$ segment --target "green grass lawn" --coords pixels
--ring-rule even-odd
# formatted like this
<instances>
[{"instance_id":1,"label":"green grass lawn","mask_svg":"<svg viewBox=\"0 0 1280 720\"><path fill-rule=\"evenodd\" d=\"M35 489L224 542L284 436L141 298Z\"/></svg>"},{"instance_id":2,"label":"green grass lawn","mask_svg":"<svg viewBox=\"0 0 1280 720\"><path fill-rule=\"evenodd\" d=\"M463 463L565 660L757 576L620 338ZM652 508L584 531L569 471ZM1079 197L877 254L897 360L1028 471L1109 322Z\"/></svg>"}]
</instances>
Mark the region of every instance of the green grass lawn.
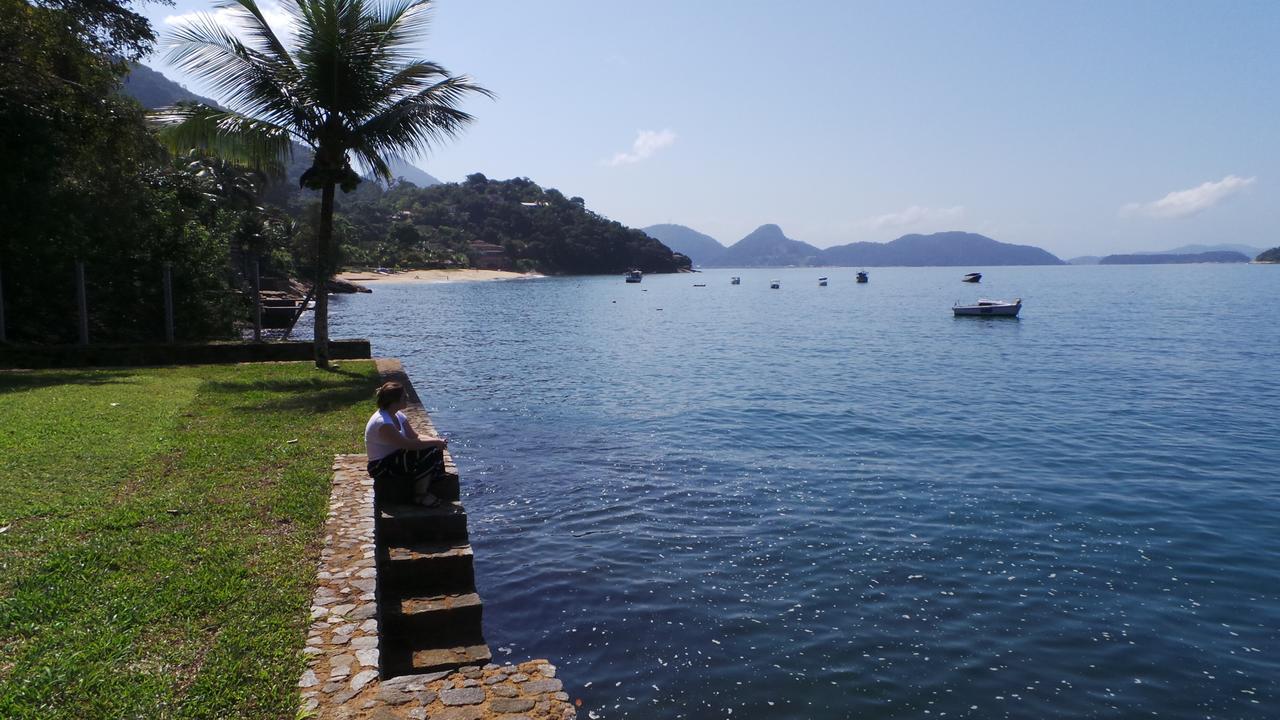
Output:
<instances>
[{"instance_id":1,"label":"green grass lawn","mask_svg":"<svg viewBox=\"0 0 1280 720\"><path fill-rule=\"evenodd\" d=\"M333 454L360 451L377 375L372 362L362 360L326 373L306 363L0 373L0 717L7 718L293 718L297 709L296 681L301 673L311 591L327 508Z\"/></svg>"}]
</instances>

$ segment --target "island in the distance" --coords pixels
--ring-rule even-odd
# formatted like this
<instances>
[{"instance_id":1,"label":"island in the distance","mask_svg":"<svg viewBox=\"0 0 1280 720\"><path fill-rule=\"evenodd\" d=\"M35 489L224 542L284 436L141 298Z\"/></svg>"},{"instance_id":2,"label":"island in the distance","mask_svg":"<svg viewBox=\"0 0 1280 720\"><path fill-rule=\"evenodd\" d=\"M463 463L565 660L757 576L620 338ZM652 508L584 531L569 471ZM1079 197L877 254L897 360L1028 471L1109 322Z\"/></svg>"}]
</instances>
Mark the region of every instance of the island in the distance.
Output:
<instances>
[{"instance_id":1,"label":"island in the distance","mask_svg":"<svg viewBox=\"0 0 1280 720\"><path fill-rule=\"evenodd\" d=\"M1104 265L1164 264L1224 263L1247 263L1251 259L1246 255L1233 251L1215 251L1211 252L1188 254L1125 254L1109 255L1101 258L1097 264Z\"/></svg>"}]
</instances>

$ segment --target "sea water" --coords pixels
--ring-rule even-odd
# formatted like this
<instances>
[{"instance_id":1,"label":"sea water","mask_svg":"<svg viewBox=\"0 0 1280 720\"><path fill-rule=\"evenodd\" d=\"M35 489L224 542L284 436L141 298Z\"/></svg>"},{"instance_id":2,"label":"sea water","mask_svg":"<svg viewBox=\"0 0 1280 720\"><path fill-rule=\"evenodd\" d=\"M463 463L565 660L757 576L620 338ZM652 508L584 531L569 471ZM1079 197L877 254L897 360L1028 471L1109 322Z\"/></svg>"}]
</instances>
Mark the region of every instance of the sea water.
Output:
<instances>
[{"instance_id":1,"label":"sea water","mask_svg":"<svg viewBox=\"0 0 1280 720\"><path fill-rule=\"evenodd\" d=\"M370 338L376 355L401 358L459 463L487 632L497 662L543 656L555 662L583 717L604 718L1276 718L1280 709L1280 266L1169 266L993 268L870 268L870 284L856 285L853 269L730 270L647 277L629 285L619 276L444 284L375 284L373 294L334 298L333 336ZM950 306L982 296L1025 301L1018 319L954 318ZM969 269L986 272L980 286L959 282Z\"/></svg>"}]
</instances>

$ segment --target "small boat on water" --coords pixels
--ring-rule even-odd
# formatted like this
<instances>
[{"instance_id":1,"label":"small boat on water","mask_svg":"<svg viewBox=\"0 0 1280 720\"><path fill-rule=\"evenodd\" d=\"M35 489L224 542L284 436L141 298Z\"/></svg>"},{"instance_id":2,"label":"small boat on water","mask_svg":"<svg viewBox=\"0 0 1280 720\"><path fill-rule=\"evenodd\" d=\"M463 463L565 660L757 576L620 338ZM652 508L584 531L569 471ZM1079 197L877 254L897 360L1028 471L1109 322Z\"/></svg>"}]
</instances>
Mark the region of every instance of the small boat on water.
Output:
<instances>
[{"instance_id":1,"label":"small boat on water","mask_svg":"<svg viewBox=\"0 0 1280 720\"><path fill-rule=\"evenodd\" d=\"M706 287L706 284L704 283L702 284L694 284L693 287Z\"/></svg>"},{"instance_id":2,"label":"small boat on water","mask_svg":"<svg viewBox=\"0 0 1280 720\"><path fill-rule=\"evenodd\" d=\"M740 285L741 283L741 278L738 276L734 276L732 277L731 278L731 285Z\"/></svg>"},{"instance_id":3,"label":"small boat on water","mask_svg":"<svg viewBox=\"0 0 1280 720\"><path fill-rule=\"evenodd\" d=\"M861 284L868 283L869 281L868 273L865 271L859 271L856 275L856 282Z\"/></svg>"},{"instance_id":4,"label":"small boat on water","mask_svg":"<svg viewBox=\"0 0 1280 720\"><path fill-rule=\"evenodd\" d=\"M982 274L978 272L973 272L965 275L962 279L963 282L974 283L980 283L982 276Z\"/></svg>"},{"instance_id":5,"label":"small boat on water","mask_svg":"<svg viewBox=\"0 0 1280 720\"><path fill-rule=\"evenodd\" d=\"M780 289L780 281L775 279L776 280L771 280L770 287L772 289Z\"/></svg>"},{"instance_id":6,"label":"small boat on water","mask_svg":"<svg viewBox=\"0 0 1280 720\"><path fill-rule=\"evenodd\" d=\"M638 269L634 269L625 274L625 282L630 283L638 283L642 282L643 273Z\"/></svg>"},{"instance_id":7,"label":"small boat on water","mask_svg":"<svg viewBox=\"0 0 1280 720\"><path fill-rule=\"evenodd\" d=\"M828 277L821 277L817 280L820 287L824 287L828 286Z\"/></svg>"},{"instance_id":8,"label":"small boat on water","mask_svg":"<svg viewBox=\"0 0 1280 720\"><path fill-rule=\"evenodd\" d=\"M1019 298L1011 302L1000 300L980 299L973 305L964 305L956 304L953 308L954 316L982 316L1017 317L1023 303Z\"/></svg>"}]
</instances>

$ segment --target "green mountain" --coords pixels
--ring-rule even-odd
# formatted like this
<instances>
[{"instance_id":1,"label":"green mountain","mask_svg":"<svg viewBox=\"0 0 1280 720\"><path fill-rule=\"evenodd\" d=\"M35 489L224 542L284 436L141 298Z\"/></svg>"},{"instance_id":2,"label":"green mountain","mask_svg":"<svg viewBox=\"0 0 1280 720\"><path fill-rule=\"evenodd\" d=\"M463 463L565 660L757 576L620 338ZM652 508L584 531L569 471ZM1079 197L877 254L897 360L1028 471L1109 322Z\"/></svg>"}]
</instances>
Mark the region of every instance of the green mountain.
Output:
<instances>
[{"instance_id":1,"label":"green mountain","mask_svg":"<svg viewBox=\"0 0 1280 720\"><path fill-rule=\"evenodd\" d=\"M774 267L803 266L816 264L812 261L822 253L820 249L806 243L788 238L783 233L779 226L771 224L761 226L728 248L724 252L712 265L719 267Z\"/></svg>"},{"instance_id":2,"label":"green mountain","mask_svg":"<svg viewBox=\"0 0 1280 720\"><path fill-rule=\"evenodd\" d=\"M709 236L682 225L674 224L657 224L642 229L646 234L660 241L674 251L689 257L695 266L715 266L726 249L721 243Z\"/></svg>"},{"instance_id":3,"label":"green mountain","mask_svg":"<svg viewBox=\"0 0 1280 720\"><path fill-rule=\"evenodd\" d=\"M1267 263L1280 263L1280 247L1276 247L1265 251L1259 254L1255 259L1256 262Z\"/></svg>"},{"instance_id":4,"label":"green mountain","mask_svg":"<svg viewBox=\"0 0 1280 720\"><path fill-rule=\"evenodd\" d=\"M219 103L191 92L181 85L169 79L161 73L139 63L130 63L130 70L121 87L123 93L137 100L144 108L151 109L172 105L179 102L198 102L219 108Z\"/></svg>"},{"instance_id":5,"label":"green mountain","mask_svg":"<svg viewBox=\"0 0 1280 720\"><path fill-rule=\"evenodd\" d=\"M634 268L650 273L686 271L691 261L639 230L628 227L588 210L582 197L567 198L557 190L543 187L528 179L492 180L477 172L461 183L443 183L424 188L401 182L386 188L374 183L362 183L355 192L339 197L335 225L343 266L356 267L380 266L414 268L447 267L483 267L557 274L621 274ZM287 210L301 225L314 215L314 198L297 191L287 197Z\"/></svg>"}]
</instances>

